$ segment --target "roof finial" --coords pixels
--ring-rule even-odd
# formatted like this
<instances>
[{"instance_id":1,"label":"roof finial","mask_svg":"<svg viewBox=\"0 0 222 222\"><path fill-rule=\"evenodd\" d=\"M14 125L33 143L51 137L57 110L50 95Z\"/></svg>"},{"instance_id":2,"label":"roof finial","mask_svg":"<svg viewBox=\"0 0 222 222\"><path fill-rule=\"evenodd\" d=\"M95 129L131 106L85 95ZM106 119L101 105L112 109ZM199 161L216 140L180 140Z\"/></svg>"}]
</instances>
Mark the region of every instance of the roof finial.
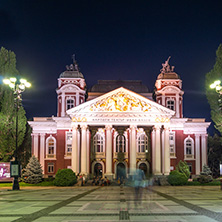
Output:
<instances>
[{"instance_id":1,"label":"roof finial","mask_svg":"<svg viewBox=\"0 0 222 222\"><path fill-rule=\"evenodd\" d=\"M75 64L75 60L76 62L75 58L75 54L72 55L73 64Z\"/></svg>"}]
</instances>

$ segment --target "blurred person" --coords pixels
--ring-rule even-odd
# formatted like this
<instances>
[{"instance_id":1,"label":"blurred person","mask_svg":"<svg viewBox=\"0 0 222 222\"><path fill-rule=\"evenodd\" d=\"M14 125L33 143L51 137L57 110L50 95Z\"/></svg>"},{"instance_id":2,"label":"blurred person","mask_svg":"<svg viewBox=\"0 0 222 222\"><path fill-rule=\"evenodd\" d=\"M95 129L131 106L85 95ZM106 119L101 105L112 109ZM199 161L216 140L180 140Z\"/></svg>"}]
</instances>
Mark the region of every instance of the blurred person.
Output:
<instances>
[{"instance_id":1,"label":"blurred person","mask_svg":"<svg viewBox=\"0 0 222 222\"><path fill-rule=\"evenodd\" d=\"M133 176L134 186L135 197L134 202L136 206L138 202L140 204L141 204L142 198L143 188L145 180L145 176L144 171L140 169L136 169L136 171L135 171Z\"/></svg>"}]
</instances>

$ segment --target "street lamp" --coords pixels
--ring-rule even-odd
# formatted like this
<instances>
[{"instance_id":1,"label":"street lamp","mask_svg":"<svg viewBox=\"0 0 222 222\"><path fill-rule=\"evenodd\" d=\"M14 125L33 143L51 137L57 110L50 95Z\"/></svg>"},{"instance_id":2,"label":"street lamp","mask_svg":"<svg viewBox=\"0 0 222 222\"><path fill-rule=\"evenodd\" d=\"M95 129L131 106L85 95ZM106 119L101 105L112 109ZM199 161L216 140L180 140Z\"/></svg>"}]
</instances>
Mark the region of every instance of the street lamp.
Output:
<instances>
[{"instance_id":1,"label":"street lamp","mask_svg":"<svg viewBox=\"0 0 222 222\"><path fill-rule=\"evenodd\" d=\"M24 92L26 87L28 88L31 87L31 84L24 79L20 79L19 82L16 78L12 77L13 78L5 79L4 78L3 83L7 85L13 90L14 94L14 99L16 111L16 140L15 142L16 146L15 153L14 158L15 156L15 161L11 161L10 164L10 171L11 177L14 177L13 188L13 190L19 190L19 184L18 179L21 175L19 174L21 173L20 164L18 160L18 111L20 107L22 99L22 92Z\"/></svg>"},{"instance_id":2,"label":"street lamp","mask_svg":"<svg viewBox=\"0 0 222 222\"><path fill-rule=\"evenodd\" d=\"M217 93L218 93L222 94L222 89L221 91L222 87L221 84L220 86L221 82L220 80L217 80L212 84L210 86L211 89L215 89Z\"/></svg>"}]
</instances>

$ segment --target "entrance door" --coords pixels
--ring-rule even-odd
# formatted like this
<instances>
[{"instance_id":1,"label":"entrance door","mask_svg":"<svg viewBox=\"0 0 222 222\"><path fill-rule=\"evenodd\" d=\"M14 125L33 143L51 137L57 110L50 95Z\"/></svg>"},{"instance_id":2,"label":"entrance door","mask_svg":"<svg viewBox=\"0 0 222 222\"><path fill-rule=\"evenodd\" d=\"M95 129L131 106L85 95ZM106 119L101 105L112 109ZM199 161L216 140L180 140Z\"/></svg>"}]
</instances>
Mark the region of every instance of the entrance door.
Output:
<instances>
[{"instance_id":1,"label":"entrance door","mask_svg":"<svg viewBox=\"0 0 222 222\"><path fill-rule=\"evenodd\" d=\"M125 179L126 177L126 168L124 164L122 163L118 163L117 168L117 177L115 178L122 180L120 179Z\"/></svg>"},{"instance_id":2,"label":"entrance door","mask_svg":"<svg viewBox=\"0 0 222 222\"><path fill-rule=\"evenodd\" d=\"M139 166L139 169L143 170L145 175L147 175L148 171L147 173L147 165L145 163L141 163Z\"/></svg>"},{"instance_id":3,"label":"entrance door","mask_svg":"<svg viewBox=\"0 0 222 222\"><path fill-rule=\"evenodd\" d=\"M97 177L101 176L102 178L102 172L103 174L102 169L102 165L100 163L96 163L94 167L94 175Z\"/></svg>"}]
</instances>

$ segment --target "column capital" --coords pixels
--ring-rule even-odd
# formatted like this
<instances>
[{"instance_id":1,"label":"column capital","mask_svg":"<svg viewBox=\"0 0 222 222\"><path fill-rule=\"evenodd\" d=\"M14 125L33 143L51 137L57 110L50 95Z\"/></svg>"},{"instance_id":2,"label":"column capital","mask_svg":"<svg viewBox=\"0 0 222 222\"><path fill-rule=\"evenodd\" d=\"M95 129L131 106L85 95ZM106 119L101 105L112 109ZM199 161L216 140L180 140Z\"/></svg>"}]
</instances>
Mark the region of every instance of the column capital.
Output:
<instances>
[{"instance_id":1,"label":"column capital","mask_svg":"<svg viewBox=\"0 0 222 222\"><path fill-rule=\"evenodd\" d=\"M112 130L112 125L105 125L105 129L108 130Z\"/></svg>"},{"instance_id":2,"label":"column capital","mask_svg":"<svg viewBox=\"0 0 222 222\"><path fill-rule=\"evenodd\" d=\"M87 124L82 124L81 126L80 124L81 130L87 130L88 126Z\"/></svg>"},{"instance_id":3,"label":"column capital","mask_svg":"<svg viewBox=\"0 0 222 222\"><path fill-rule=\"evenodd\" d=\"M39 136L39 133L31 133L31 136Z\"/></svg>"},{"instance_id":4,"label":"column capital","mask_svg":"<svg viewBox=\"0 0 222 222\"><path fill-rule=\"evenodd\" d=\"M137 129L137 125L130 125L130 129L132 130L136 130Z\"/></svg>"},{"instance_id":5,"label":"column capital","mask_svg":"<svg viewBox=\"0 0 222 222\"><path fill-rule=\"evenodd\" d=\"M154 125L153 128L155 130L160 130L161 126L159 125Z\"/></svg>"},{"instance_id":6,"label":"column capital","mask_svg":"<svg viewBox=\"0 0 222 222\"><path fill-rule=\"evenodd\" d=\"M71 127L72 125L72 129L76 129L77 131L78 125L79 124L77 124L73 122L72 121Z\"/></svg>"},{"instance_id":7,"label":"column capital","mask_svg":"<svg viewBox=\"0 0 222 222\"><path fill-rule=\"evenodd\" d=\"M40 133L39 135L42 137L43 137L47 134L45 133Z\"/></svg>"}]
</instances>

